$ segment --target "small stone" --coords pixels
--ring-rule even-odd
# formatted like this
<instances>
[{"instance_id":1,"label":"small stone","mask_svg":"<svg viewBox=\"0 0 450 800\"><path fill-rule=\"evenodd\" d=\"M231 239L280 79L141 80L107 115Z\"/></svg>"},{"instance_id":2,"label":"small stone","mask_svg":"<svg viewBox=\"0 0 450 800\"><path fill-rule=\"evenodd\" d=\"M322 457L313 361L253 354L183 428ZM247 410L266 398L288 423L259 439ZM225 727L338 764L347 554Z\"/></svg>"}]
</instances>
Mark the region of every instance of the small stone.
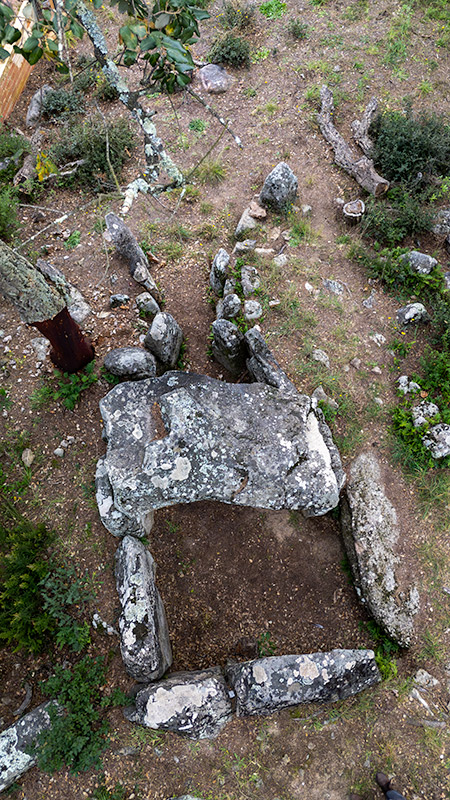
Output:
<instances>
[{"instance_id":1,"label":"small stone","mask_svg":"<svg viewBox=\"0 0 450 800\"><path fill-rule=\"evenodd\" d=\"M374 403L380 407L384 405L384 403L383 399L379 397L375 397L374 399Z\"/></svg>"},{"instance_id":2,"label":"small stone","mask_svg":"<svg viewBox=\"0 0 450 800\"><path fill-rule=\"evenodd\" d=\"M212 325L213 340L211 345L214 358L219 363L232 374L237 376L241 374L245 368L246 350L244 336L234 323L224 319L217 319Z\"/></svg>"},{"instance_id":3,"label":"small stone","mask_svg":"<svg viewBox=\"0 0 450 800\"><path fill-rule=\"evenodd\" d=\"M371 369L371 372L379 375L383 373L382 372L381 368L377 366L376 366Z\"/></svg>"},{"instance_id":4,"label":"small stone","mask_svg":"<svg viewBox=\"0 0 450 800\"><path fill-rule=\"evenodd\" d=\"M107 353L104 359L104 368L113 375L124 380L140 380L146 378L156 377L156 361L154 355L150 353L142 348L129 346L131 347L117 348Z\"/></svg>"},{"instance_id":5,"label":"small stone","mask_svg":"<svg viewBox=\"0 0 450 800\"><path fill-rule=\"evenodd\" d=\"M31 340L31 344L36 354L37 360L41 362L45 361L50 348L50 342L46 338L42 337L36 337Z\"/></svg>"},{"instance_id":6,"label":"small stone","mask_svg":"<svg viewBox=\"0 0 450 800\"><path fill-rule=\"evenodd\" d=\"M419 302L409 304L402 308L397 310L396 314L398 323L401 325L406 325L415 322L430 322L430 317L425 307Z\"/></svg>"},{"instance_id":7,"label":"small stone","mask_svg":"<svg viewBox=\"0 0 450 800\"><path fill-rule=\"evenodd\" d=\"M444 278L447 290L450 291L450 272L448 271L444 273Z\"/></svg>"},{"instance_id":8,"label":"small stone","mask_svg":"<svg viewBox=\"0 0 450 800\"><path fill-rule=\"evenodd\" d=\"M314 292L314 288L309 282L305 282L304 286L306 291L311 294L312 293Z\"/></svg>"},{"instance_id":9,"label":"small stone","mask_svg":"<svg viewBox=\"0 0 450 800\"><path fill-rule=\"evenodd\" d=\"M211 94L220 94L226 92L231 84L232 80L231 76L226 71L222 66L214 64L207 64L199 70L198 75L203 89Z\"/></svg>"},{"instance_id":10,"label":"small stone","mask_svg":"<svg viewBox=\"0 0 450 800\"><path fill-rule=\"evenodd\" d=\"M414 677L414 682L420 686L429 689L434 687L438 685L440 682L424 669L419 669Z\"/></svg>"},{"instance_id":11,"label":"small stone","mask_svg":"<svg viewBox=\"0 0 450 800\"><path fill-rule=\"evenodd\" d=\"M344 286L340 281L328 279L323 279L323 285L326 290L337 295L342 295L344 292Z\"/></svg>"},{"instance_id":12,"label":"small stone","mask_svg":"<svg viewBox=\"0 0 450 800\"><path fill-rule=\"evenodd\" d=\"M257 227L257 223L254 218L250 213L249 208L246 208L243 212L236 227L234 234L236 239L240 239L245 236L247 232Z\"/></svg>"},{"instance_id":13,"label":"small stone","mask_svg":"<svg viewBox=\"0 0 450 800\"><path fill-rule=\"evenodd\" d=\"M268 239L271 241L275 241L280 237L281 233L281 228L279 227L275 227L270 231L268 235Z\"/></svg>"},{"instance_id":14,"label":"small stone","mask_svg":"<svg viewBox=\"0 0 450 800\"><path fill-rule=\"evenodd\" d=\"M128 304L130 300L129 296L125 294L115 294L110 296L109 302L110 308L117 308L124 305Z\"/></svg>"},{"instance_id":15,"label":"small stone","mask_svg":"<svg viewBox=\"0 0 450 800\"><path fill-rule=\"evenodd\" d=\"M357 371L358 370L361 368L361 359L357 358L359 357L355 357L349 361L350 365L354 367Z\"/></svg>"},{"instance_id":16,"label":"small stone","mask_svg":"<svg viewBox=\"0 0 450 800\"><path fill-rule=\"evenodd\" d=\"M301 206L301 209L303 216L310 216L312 212L312 207L309 205L305 204Z\"/></svg>"},{"instance_id":17,"label":"small stone","mask_svg":"<svg viewBox=\"0 0 450 800\"><path fill-rule=\"evenodd\" d=\"M407 262L413 271L419 274L429 274L433 268L437 266L438 263L436 259L424 253L417 251L412 251L401 256L400 255L400 260Z\"/></svg>"},{"instance_id":18,"label":"small stone","mask_svg":"<svg viewBox=\"0 0 450 800\"><path fill-rule=\"evenodd\" d=\"M425 424L431 419L440 413L438 406L432 402L424 400L416 407L412 408L411 413L413 421L414 428L420 427Z\"/></svg>"},{"instance_id":19,"label":"small stone","mask_svg":"<svg viewBox=\"0 0 450 800\"><path fill-rule=\"evenodd\" d=\"M339 404L332 398L327 395L323 388L321 384L312 392L312 397L316 399L317 403L322 402L324 403L334 410L339 410Z\"/></svg>"},{"instance_id":20,"label":"small stone","mask_svg":"<svg viewBox=\"0 0 450 800\"><path fill-rule=\"evenodd\" d=\"M67 450L69 446L69 442L65 439L60 442L60 447L61 447L65 450Z\"/></svg>"},{"instance_id":21,"label":"small stone","mask_svg":"<svg viewBox=\"0 0 450 800\"><path fill-rule=\"evenodd\" d=\"M436 459L440 459L450 455L450 425L445 423L439 423L429 429L426 435L422 440L423 445L430 450L432 457Z\"/></svg>"},{"instance_id":22,"label":"small stone","mask_svg":"<svg viewBox=\"0 0 450 800\"><path fill-rule=\"evenodd\" d=\"M145 346L162 364L166 368L173 369L176 365L179 357L183 336L182 330L172 315L166 312L160 312L155 317L144 341Z\"/></svg>"},{"instance_id":23,"label":"small stone","mask_svg":"<svg viewBox=\"0 0 450 800\"><path fill-rule=\"evenodd\" d=\"M260 286L261 280L260 282L259 274L256 268L250 265L244 265L241 270L241 283L243 291L245 298L247 298L257 290Z\"/></svg>"},{"instance_id":24,"label":"small stone","mask_svg":"<svg viewBox=\"0 0 450 800\"><path fill-rule=\"evenodd\" d=\"M376 305L376 294L374 290L372 290L370 295L362 301L362 305L366 308L370 310L371 309Z\"/></svg>"},{"instance_id":25,"label":"small stone","mask_svg":"<svg viewBox=\"0 0 450 800\"><path fill-rule=\"evenodd\" d=\"M421 389L420 385L413 381L409 380L408 376L402 374L397 380L398 390L405 395L409 393L418 393Z\"/></svg>"},{"instance_id":26,"label":"small stone","mask_svg":"<svg viewBox=\"0 0 450 800\"><path fill-rule=\"evenodd\" d=\"M318 362L324 364L329 370L330 366L330 361L328 355L322 349L318 348L314 348L311 355L312 359Z\"/></svg>"},{"instance_id":27,"label":"small stone","mask_svg":"<svg viewBox=\"0 0 450 800\"><path fill-rule=\"evenodd\" d=\"M246 320L251 321L255 319L259 319L262 315L263 311L260 303L254 300L248 300L244 302L244 316Z\"/></svg>"},{"instance_id":28,"label":"small stone","mask_svg":"<svg viewBox=\"0 0 450 800\"><path fill-rule=\"evenodd\" d=\"M231 294L235 294L236 286L236 280L233 278L227 278L224 285L223 292L223 296L225 297L227 295Z\"/></svg>"},{"instance_id":29,"label":"small stone","mask_svg":"<svg viewBox=\"0 0 450 800\"><path fill-rule=\"evenodd\" d=\"M250 204L248 211L251 216L256 219L264 219L268 216L266 210L255 201L253 200Z\"/></svg>"},{"instance_id":30,"label":"small stone","mask_svg":"<svg viewBox=\"0 0 450 800\"><path fill-rule=\"evenodd\" d=\"M63 458L65 454L65 452L63 448L59 447L53 451L55 456L56 456L59 458Z\"/></svg>"},{"instance_id":31,"label":"small stone","mask_svg":"<svg viewBox=\"0 0 450 800\"><path fill-rule=\"evenodd\" d=\"M275 251L271 248L261 248L255 247L254 253L258 255L264 257L269 257L274 255Z\"/></svg>"},{"instance_id":32,"label":"small stone","mask_svg":"<svg viewBox=\"0 0 450 800\"><path fill-rule=\"evenodd\" d=\"M153 297L149 292L143 292L136 297L135 301L139 311L143 313L147 318L154 319L155 315L160 312L160 307L156 301Z\"/></svg>"},{"instance_id":33,"label":"small stone","mask_svg":"<svg viewBox=\"0 0 450 800\"><path fill-rule=\"evenodd\" d=\"M386 337L382 334L380 333L376 333L369 336L369 339L372 341L379 347L386 342Z\"/></svg>"},{"instance_id":34,"label":"small stone","mask_svg":"<svg viewBox=\"0 0 450 800\"><path fill-rule=\"evenodd\" d=\"M22 453L21 455L21 459L22 461L26 467L30 467L33 462L35 458L34 454L30 448L26 448Z\"/></svg>"},{"instance_id":35,"label":"small stone","mask_svg":"<svg viewBox=\"0 0 450 800\"><path fill-rule=\"evenodd\" d=\"M278 299L272 299L274 300L270 300L268 304L270 308L280 305L281 301Z\"/></svg>"},{"instance_id":36,"label":"small stone","mask_svg":"<svg viewBox=\"0 0 450 800\"><path fill-rule=\"evenodd\" d=\"M277 211L286 212L295 201L298 187L298 181L291 169L285 162L280 162L270 173L265 180L264 185L259 197L259 201L262 206L271 208Z\"/></svg>"},{"instance_id":37,"label":"small stone","mask_svg":"<svg viewBox=\"0 0 450 800\"><path fill-rule=\"evenodd\" d=\"M227 294L218 304L216 309L217 315L217 319L223 318L229 320L238 315L241 309L241 301L237 294Z\"/></svg>"},{"instance_id":38,"label":"small stone","mask_svg":"<svg viewBox=\"0 0 450 800\"><path fill-rule=\"evenodd\" d=\"M282 268L286 266L288 262L288 257L284 253L277 256L273 259L273 262L277 267Z\"/></svg>"},{"instance_id":39,"label":"small stone","mask_svg":"<svg viewBox=\"0 0 450 800\"><path fill-rule=\"evenodd\" d=\"M254 250L256 246L256 240L245 239L244 241L237 241L233 250L233 254L238 253L236 254L245 253Z\"/></svg>"},{"instance_id":40,"label":"small stone","mask_svg":"<svg viewBox=\"0 0 450 800\"><path fill-rule=\"evenodd\" d=\"M230 257L228 253L224 248L220 248L213 260L210 273L210 285L214 293L218 296L222 296L223 288L227 274L227 268L230 261Z\"/></svg>"}]
</instances>

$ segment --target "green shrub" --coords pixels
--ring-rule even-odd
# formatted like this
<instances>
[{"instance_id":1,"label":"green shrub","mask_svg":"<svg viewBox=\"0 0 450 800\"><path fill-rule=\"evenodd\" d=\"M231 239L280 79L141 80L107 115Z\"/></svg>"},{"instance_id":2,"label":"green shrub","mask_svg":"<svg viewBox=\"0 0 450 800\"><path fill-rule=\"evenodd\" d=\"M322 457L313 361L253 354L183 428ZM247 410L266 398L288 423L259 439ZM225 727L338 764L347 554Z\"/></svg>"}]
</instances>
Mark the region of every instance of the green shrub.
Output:
<instances>
[{"instance_id":1,"label":"green shrub","mask_svg":"<svg viewBox=\"0 0 450 800\"><path fill-rule=\"evenodd\" d=\"M415 272L406 260L400 257L407 251L403 248L398 247L392 250L384 249L375 255L362 248L355 254L358 261L366 268L369 277L381 280L386 286L402 302L407 301L413 293L422 301L427 301L444 291L445 283L441 269L433 268L429 274L420 274Z\"/></svg>"},{"instance_id":2,"label":"green shrub","mask_svg":"<svg viewBox=\"0 0 450 800\"><path fill-rule=\"evenodd\" d=\"M0 239L8 242L13 238L20 225L18 217L18 204L17 193L13 187L7 187L0 190Z\"/></svg>"},{"instance_id":3,"label":"green shrub","mask_svg":"<svg viewBox=\"0 0 450 800\"><path fill-rule=\"evenodd\" d=\"M118 99L119 93L115 87L111 84L103 73L102 71L96 76L95 81L96 85L95 94L98 98L104 101L114 101Z\"/></svg>"},{"instance_id":4,"label":"green shrub","mask_svg":"<svg viewBox=\"0 0 450 800\"><path fill-rule=\"evenodd\" d=\"M240 36L235 36L231 33L227 33L224 37L216 39L213 43L210 51L207 57L210 62L221 64L227 64L233 67L249 67L250 63L250 44Z\"/></svg>"},{"instance_id":5,"label":"green shrub","mask_svg":"<svg viewBox=\"0 0 450 800\"><path fill-rule=\"evenodd\" d=\"M360 228L363 235L372 238L381 244L393 246L403 241L406 236L412 236L421 234L432 229L433 221L433 214L427 209L426 198L422 195L415 196L405 188L398 186L388 191L386 197L382 199L368 198L366 202L366 210L361 222Z\"/></svg>"},{"instance_id":6,"label":"green shrub","mask_svg":"<svg viewBox=\"0 0 450 800\"><path fill-rule=\"evenodd\" d=\"M281 2L281 0L268 0L259 6L259 10L266 18L271 19L277 19L281 17L285 13L287 5L285 2Z\"/></svg>"},{"instance_id":7,"label":"green shrub","mask_svg":"<svg viewBox=\"0 0 450 800\"><path fill-rule=\"evenodd\" d=\"M375 660L382 676L384 680L397 677L398 671L397 664L395 658L400 652L400 648L398 644L389 638L373 619L365 623L360 623L360 629L365 628L374 641Z\"/></svg>"},{"instance_id":8,"label":"green shrub","mask_svg":"<svg viewBox=\"0 0 450 800\"><path fill-rule=\"evenodd\" d=\"M83 185L90 186L97 190L108 188L115 186L108 163L106 151L106 134L104 121L97 117L82 124L75 125L65 131L58 141L50 150L49 156L57 165L61 165L78 160L84 160L70 180ZM121 170L129 151L133 147L134 137L128 122L124 119L120 118L108 124L108 135L110 160L117 177L120 177Z\"/></svg>"},{"instance_id":9,"label":"green shrub","mask_svg":"<svg viewBox=\"0 0 450 800\"><path fill-rule=\"evenodd\" d=\"M84 112L84 101L82 93L77 88L69 90L62 88L54 89L46 94L43 99L42 108L43 111L48 117L65 116Z\"/></svg>"},{"instance_id":10,"label":"green shrub","mask_svg":"<svg viewBox=\"0 0 450 800\"><path fill-rule=\"evenodd\" d=\"M95 373L95 362L91 361L85 368L76 373L71 374L63 373L56 369L53 372L53 377L32 392L30 396L31 406L34 409L39 408L53 401L60 401L68 410L73 410L80 401L82 393L98 381L98 377Z\"/></svg>"},{"instance_id":11,"label":"green shrub","mask_svg":"<svg viewBox=\"0 0 450 800\"><path fill-rule=\"evenodd\" d=\"M308 32L309 26L305 23L298 19L291 19L288 23L287 27L287 31L293 38L301 40L308 38Z\"/></svg>"},{"instance_id":12,"label":"green shrub","mask_svg":"<svg viewBox=\"0 0 450 800\"><path fill-rule=\"evenodd\" d=\"M92 596L87 587L88 583L87 575L78 576L73 566L65 566L57 567L53 566L51 570L40 582L39 587L43 601L43 608L49 614L55 625L54 635L56 644L60 647L67 646L74 652L78 652L84 649L90 642L90 628L89 623L80 621L73 616L75 608L78 616L85 608Z\"/></svg>"},{"instance_id":13,"label":"green shrub","mask_svg":"<svg viewBox=\"0 0 450 800\"><path fill-rule=\"evenodd\" d=\"M220 21L224 28L229 29L237 28L237 29L241 30L251 25L255 14L255 7L253 4L246 2L239 3L235 0L224 0L222 8L222 12L220 15Z\"/></svg>"},{"instance_id":14,"label":"green shrub","mask_svg":"<svg viewBox=\"0 0 450 800\"><path fill-rule=\"evenodd\" d=\"M395 111L387 111L377 116L371 126L370 132L374 139L374 146L372 154L375 164L382 175L390 181L416 185L418 188L429 176L445 176L450 174L450 128L444 117L436 114L422 113L416 117ZM419 173L423 176L421 180Z\"/></svg>"}]
</instances>

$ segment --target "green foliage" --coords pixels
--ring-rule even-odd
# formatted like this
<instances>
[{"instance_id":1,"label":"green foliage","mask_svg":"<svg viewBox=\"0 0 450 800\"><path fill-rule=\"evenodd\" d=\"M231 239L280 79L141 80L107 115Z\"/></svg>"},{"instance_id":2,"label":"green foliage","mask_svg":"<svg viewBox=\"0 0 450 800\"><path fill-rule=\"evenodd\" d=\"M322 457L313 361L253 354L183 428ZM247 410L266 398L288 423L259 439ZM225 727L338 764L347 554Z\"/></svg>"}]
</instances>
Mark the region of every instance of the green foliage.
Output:
<instances>
[{"instance_id":1,"label":"green foliage","mask_svg":"<svg viewBox=\"0 0 450 800\"><path fill-rule=\"evenodd\" d=\"M60 138L51 148L49 153L50 157L59 166L78 160L84 160L70 179L74 183L92 187L97 190L101 190L115 186L110 170L107 157L105 124L101 118L96 117L81 124L74 125L65 131ZM108 124L109 157L116 176L120 177L122 167L134 144L134 137L129 124L125 119L120 118Z\"/></svg>"},{"instance_id":2,"label":"green foliage","mask_svg":"<svg viewBox=\"0 0 450 800\"><path fill-rule=\"evenodd\" d=\"M86 656L71 669L66 669L59 665L55 666L55 674L41 685L43 693L56 701L59 707L50 707L51 729L43 732L39 735L35 749L38 765L43 771L52 772L67 767L72 773L76 773L101 766L101 755L107 744L108 723L103 717L101 710L101 690L106 678L106 667L103 659Z\"/></svg>"},{"instance_id":3,"label":"green foliage","mask_svg":"<svg viewBox=\"0 0 450 800\"><path fill-rule=\"evenodd\" d=\"M7 187L0 190L0 239L9 242L14 236L19 227L18 212L18 200L16 190L12 187Z\"/></svg>"},{"instance_id":4,"label":"green foliage","mask_svg":"<svg viewBox=\"0 0 450 800\"><path fill-rule=\"evenodd\" d=\"M289 20L287 27L288 33L294 38L300 40L307 39L308 35L309 26L298 18Z\"/></svg>"},{"instance_id":5,"label":"green foliage","mask_svg":"<svg viewBox=\"0 0 450 800\"><path fill-rule=\"evenodd\" d=\"M16 518L15 504L21 499L20 495L29 486L31 479L31 469L23 464L21 457L22 452L29 444L27 432L12 431L6 433L0 441L0 510L4 516Z\"/></svg>"},{"instance_id":6,"label":"green foliage","mask_svg":"<svg viewBox=\"0 0 450 800\"><path fill-rule=\"evenodd\" d=\"M30 146L28 140L24 137L20 135L7 132L4 130L0 132L0 161L3 167L0 171L0 186L3 191L3 187L11 191L11 197L16 197L12 193L11 182L20 165L23 155L28 152ZM0 207L6 221L6 212L8 204L8 200L5 195L5 201L0 200ZM13 198L13 219L15 219L16 211L14 207L15 200ZM1 238L5 238L4 233L0 233ZM4 226L2 223L2 230Z\"/></svg>"},{"instance_id":7,"label":"green foliage","mask_svg":"<svg viewBox=\"0 0 450 800\"><path fill-rule=\"evenodd\" d=\"M80 401L82 393L96 383L98 378L94 371L96 362L92 361L82 370L77 373L70 374L61 372L55 369L53 372L53 378L33 391L30 397L31 403L31 407L35 409L43 406L52 401L56 401L61 402L68 410L73 410Z\"/></svg>"},{"instance_id":8,"label":"green foliage","mask_svg":"<svg viewBox=\"0 0 450 800\"><path fill-rule=\"evenodd\" d=\"M375 642L375 659L383 679L386 680L397 677L398 671L395 656L400 653L400 649L399 645L389 638L373 619L365 623L360 623L360 628L365 628Z\"/></svg>"},{"instance_id":9,"label":"green foliage","mask_svg":"<svg viewBox=\"0 0 450 800\"><path fill-rule=\"evenodd\" d=\"M44 96L42 105L42 109L45 114L50 117L67 117L69 115L83 113L85 108L83 96L80 90L76 88L68 90L63 88L53 89Z\"/></svg>"},{"instance_id":10,"label":"green foliage","mask_svg":"<svg viewBox=\"0 0 450 800\"><path fill-rule=\"evenodd\" d=\"M257 640L258 652L258 656L261 657L271 656L274 655L277 649L277 645L274 641L270 632L266 631L259 636Z\"/></svg>"},{"instance_id":11,"label":"green foliage","mask_svg":"<svg viewBox=\"0 0 450 800\"><path fill-rule=\"evenodd\" d=\"M387 248L382 250L376 256L361 247L355 254L357 258L367 269L368 277L380 279L390 291L394 293L401 301L406 300L413 294L417 295L422 300L426 300L444 291L445 283L441 270L434 268L427 276L414 272L408 262L400 257L407 251L403 248L398 247L391 250Z\"/></svg>"},{"instance_id":12,"label":"green foliage","mask_svg":"<svg viewBox=\"0 0 450 800\"><path fill-rule=\"evenodd\" d=\"M377 167L382 175L390 181L404 183L417 188L432 176L446 176L450 174L450 127L443 116L423 112L416 117L395 111L386 111L377 116L371 126L370 132L375 141L372 156ZM423 177L418 178L420 172Z\"/></svg>"},{"instance_id":13,"label":"green foliage","mask_svg":"<svg viewBox=\"0 0 450 800\"><path fill-rule=\"evenodd\" d=\"M103 777L101 782L98 787L95 788L93 794L90 796L91 800L125 800L126 792L125 788L120 784L116 783L114 787L108 788L106 785L105 777Z\"/></svg>"},{"instance_id":14,"label":"green foliage","mask_svg":"<svg viewBox=\"0 0 450 800\"><path fill-rule=\"evenodd\" d=\"M86 573L83 577L78 576L74 567L69 565L62 567L53 567L50 573L41 580L39 586L43 602L44 611L48 613L55 624L55 643L60 647L67 645L74 652L78 652L84 649L90 642L90 627L87 621L81 622L73 618L73 611L76 607L78 615L92 598L92 596L88 589L88 579ZM67 610L72 609L72 614Z\"/></svg>"},{"instance_id":15,"label":"green foliage","mask_svg":"<svg viewBox=\"0 0 450 800\"><path fill-rule=\"evenodd\" d=\"M215 39L210 50L207 57L210 62L221 64L227 64L233 67L249 67L250 63L250 46L248 42L240 36L236 36L232 33L228 33L223 37Z\"/></svg>"},{"instance_id":16,"label":"green foliage","mask_svg":"<svg viewBox=\"0 0 450 800\"><path fill-rule=\"evenodd\" d=\"M1 389L0 387L0 410L7 409L11 408L13 404L8 395L7 390L2 387Z\"/></svg>"},{"instance_id":17,"label":"green foliage","mask_svg":"<svg viewBox=\"0 0 450 800\"><path fill-rule=\"evenodd\" d=\"M383 245L393 246L403 241L406 236L416 236L432 229L433 221L433 215L426 206L426 199L423 195L414 195L406 188L399 186L389 190L383 199L368 198L366 202L366 210L359 227L364 236L369 237Z\"/></svg>"},{"instance_id":18,"label":"green foliage","mask_svg":"<svg viewBox=\"0 0 450 800\"><path fill-rule=\"evenodd\" d=\"M197 118L192 120L189 123L189 129L198 133L203 133L207 127L207 123L200 119Z\"/></svg>"},{"instance_id":19,"label":"green foliage","mask_svg":"<svg viewBox=\"0 0 450 800\"><path fill-rule=\"evenodd\" d=\"M78 231L73 231L65 242L64 244L64 248L69 250L74 248L80 243L81 239L81 233Z\"/></svg>"},{"instance_id":20,"label":"green foliage","mask_svg":"<svg viewBox=\"0 0 450 800\"><path fill-rule=\"evenodd\" d=\"M100 100L112 102L117 100L119 96L117 89L110 83L106 77L103 72L99 72L95 79L95 94Z\"/></svg>"},{"instance_id":21,"label":"green foliage","mask_svg":"<svg viewBox=\"0 0 450 800\"><path fill-rule=\"evenodd\" d=\"M195 175L198 181L202 184L217 184L223 181L226 176L226 167L218 160L206 159L198 165L195 171Z\"/></svg>"},{"instance_id":22,"label":"green foliage","mask_svg":"<svg viewBox=\"0 0 450 800\"><path fill-rule=\"evenodd\" d=\"M224 0L222 7L222 12L219 16L221 23L225 29L231 29L235 28L241 30L251 25L255 12L255 7L252 3L244 2L240 3L235 0Z\"/></svg>"},{"instance_id":23,"label":"green foliage","mask_svg":"<svg viewBox=\"0 0 450 800\"><path fill-rule=\"evenodd\" d=\"M279 0L268 0L259 6L259 10L266 18L271 19L277 19L283 16L286 11L287 5L286 3Z\"/></svg>"}]
</instances>

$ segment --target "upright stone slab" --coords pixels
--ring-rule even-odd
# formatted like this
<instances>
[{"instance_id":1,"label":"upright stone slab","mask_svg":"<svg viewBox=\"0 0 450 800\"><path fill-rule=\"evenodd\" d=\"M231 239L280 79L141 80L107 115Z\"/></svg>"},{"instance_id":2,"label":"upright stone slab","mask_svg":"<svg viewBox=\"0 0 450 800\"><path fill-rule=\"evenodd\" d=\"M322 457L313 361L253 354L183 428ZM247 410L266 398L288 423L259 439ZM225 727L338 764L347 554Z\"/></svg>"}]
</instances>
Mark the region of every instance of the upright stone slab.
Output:
<instances>
[{"instance_id":1,"label":"upright stone slab","mask_svg":"<svg viewBox=\"0 0 450 800\"><path fill-rule=\"evenodd\" d=\"M344 650L338 649L331 652L261 658L228 666L226 676L236 695L237 701L236 712L238 716L273 713L285 708L303 703L322 702L333 702L344 699L365 689L381 681L373 650Z\"/></svg>"},{"instance_id":2,"label":"upright stone slab","mask_svg":"<svg viewBox=\"0 0 450 800\"><path fill-rule=\"evenodd\" d=\"M228 253L224 248L220 248L213 260L210 273L210 287L217 296L221 296L223 293L223 289L227 275L227 269L230 261L230 257Z\"/></svg>"},{"instance_id":3,"label":"upright stone slab","mask_svg":"<svg viewBox=\"0 0 450 800\"><path fill-rule=\"evenodd\" d=\"M146 536L153 526L154 518L154 513L151 509L141 514L134 509L126 513L115 504L112 486L109 479L104 456L97 463L95 478L96 499L101 520L106 529L113 535L120 538L127 535L142 537ZM132 459L133 454L129 454Z\"/></svg>"},{"instance_id":4,"label":"upright stone slab","mask_svg":"<svg viewBox=\"0 0 450 800\"><path fill-rule=\"evenodd\" d=\"M155 316L144 341L145 346L161 363L166 369L172 369L176 366L179 356L183 337L182 330L172 315L166 312L159 312Z\"/></svg>"},{"instance_id":5,"label":"upright stone slab","mask_svg":"<svg viewBox=\"0 0 450 800\"><path fill-rule=\"evenodd\" d=\"M349 481L341 505L341 527L345 546L352 570L357 593L368 608L376 621L394 641L405 648L410 644L413 628L414 617L418 610L420 600L417 588L410 583L400 586L395 572L400 559L395 550L400 534L396 511L386 496L382 482L379 464L372 453L363 453L354 460L350 467Z\"/></svg>"},{"instance_id":6,"label":"upright stone slab","mask_svg":"<svg viewBox=\"0 0 450 800\"><path fill-rule=\"evenodd\" d=\"M156 566L151 554L140 541L131 536L125 536L116 552L115 578L121 607L119 626L121 654L127 673L139 682L157 680L165 673L172 663L172 655L167 622L164 607L158 590L155 583Z\"/></svg>"},{"instance_id":7,"label":"upright stone slab","mask_svg":"<svg viewBox=\"0 0 450 800\"><path fill-rule=\"evenodd\" d=\"M137 693L135 700L135 707L124 711L125 716L131 721L153 729L171 731L193 739L215 738L232 715L232 709L227 686L220 668L212 668L203 671L175 673L162 682L151 684Z\"/></svg>"},{"instance_id":8,"label":"upright stone slab","mask_svg":"<svg viewBox=\"0 0 450 800\"><path fill-rule=\"evenodd\" d=\"M257 329L253 328L246 332L244 336L248 351L247 368L253 380L278 388L284 393L298 396L297 389L289 379L276 360L261 334Z\"/></svg>"},{"instance_id":9,"label":"upright stone slab","mask_svg":"<svg viewBox=\"0 0 450 800\"><path fill-rule=\"evenodd\" d=\"M132 521L136 517L143 519L151 510L181 503L210 500L254 507L300 509L307 516L324 514L337 505L344 475L329 429L316 407L316 402L303 395L287 395L272 387L259 384L230 384L190 373L170 372L159 378L118 384L100 403L109 448L103 463L112 493L115 508Z\"/></svg>"},{"instance_id":10,"label":"upright stone slab","mask_svg":"<svg viewBox=\"0 0 450 800\"><path fill-rule=\"evenodd\" d=\"M244 336L235 324L228 320L222 319L217 319L212 325L213 340L211 345L214 359L233 375L238 376L244 371L247 350L245 344Z\"/></svg>"},{"instance_id":11,"label":"upright stone slab","mask_svg":"<svg viewBox=\"0 0 450 800\"><path fill-rule=\"evenodd\" d=\"M290 167L284 162L280 162L269 174L266 179L262 190L260 194L259 201L262 206L267 207L279 212L285 212L295 201L297 195L298 181Z\"/></svg>"},{"instance_id":12,"label":"upright stone slab","mask_svg":"<svg viewBox=\"0 0 450 800\"><path fill-rule=\"evenodd\" d=\"M3 731L0 735L0 792L6 789L24 773L36 764L36 758L26 752L35 743L40 733L50 728L51 724L48 712L49 703L45 703L35 709L21 718L17 723Z\"/></svg>"}]
</instances>

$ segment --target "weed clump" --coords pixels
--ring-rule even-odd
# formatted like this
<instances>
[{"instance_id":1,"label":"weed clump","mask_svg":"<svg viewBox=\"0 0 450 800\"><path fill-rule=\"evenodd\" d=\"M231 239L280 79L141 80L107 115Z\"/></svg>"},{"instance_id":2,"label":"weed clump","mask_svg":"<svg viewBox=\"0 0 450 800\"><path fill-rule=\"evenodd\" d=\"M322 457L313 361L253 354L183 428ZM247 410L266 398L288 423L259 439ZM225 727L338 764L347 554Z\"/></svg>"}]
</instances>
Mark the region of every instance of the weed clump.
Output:
<instances>
[{"instance_id":1,"label":"weed clump","mask_svg":"<svg viewBox=\"0 0 450 800\"><path fill-rule=\"evenodd\" d=\"M295 39L302 40L308 38L308 30L309 26L305 23L298 19L292 19L288 22L287 29L288 33Z\"/></svg>"},{"instance_id":2,"label":"weed clump","mask_svg":"<svg viewBox=\"0 0 450 800\"><path fill-rule=\"evenodd\" d=\"M68 410L73 410L80 400L82 393L96 383L98 378L94 371L96 362L92 361L82 370L77 373L63 373L56 369L53 372L53 379L34 390L30 397L31 401L31 407L35 409L43 406L52 401L60 401Z\"/></svg>"},{"instance_id":3,"label":"weed clump","mask_svg":"<svg viewBox=\"0 0 450 800\"><path fill-rule=\"evenodd\" d=\"M366 202L366 210L361 222L360 229L362 234L372 238L384 245L395 246L404 240L406 236L416 236L431 230L433 223L433 215L426 205L426 199L422 193L418 195L411 194L408 189L402 186L397 186L388 191L385 198L379 200L369 196Z\"/></svg>"},{"instance_id":4,"label":"weed clump","mask_svg":"<svg viewBox=\"0 0 450 800\"><path fill-rule=\"evenodd\" d=\"M240 36L236 36L232 33L228 33L223 38L218 38L214 41L211 49L207 56L209 61L213 63L224 64L237 68L250 66L250 46L248 42Z\"/></svg>"},{"instance_id":5,"label":"weed clump","mask_svg":"<svg viewBox=\"0 0 450 800\"><path fill-rule=\"evenodd\" d=\"M226 29L234 29L242 30L250 26L254 18L255 12L255 6L251 3L246 2L240 3L235 0L224 0L222 8L222 13L219 15L222 26Z\"/></svg>"}]
</instances>

